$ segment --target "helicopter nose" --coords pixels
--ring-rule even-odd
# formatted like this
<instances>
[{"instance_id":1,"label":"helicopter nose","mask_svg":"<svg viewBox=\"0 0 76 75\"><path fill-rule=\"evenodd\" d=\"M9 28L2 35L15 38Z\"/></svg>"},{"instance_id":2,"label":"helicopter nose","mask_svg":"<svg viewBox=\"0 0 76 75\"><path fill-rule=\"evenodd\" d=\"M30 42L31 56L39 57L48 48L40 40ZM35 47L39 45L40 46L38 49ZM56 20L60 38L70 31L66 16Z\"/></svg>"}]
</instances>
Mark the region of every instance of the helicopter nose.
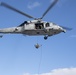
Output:
<instances>
[{"instance_id":1,"label":"helicopter nose","mask_svg":"<svg viewBox=\"0 0 76 75\"><path fill-rule=\"evenodd\" d=\"M66 31L67 30L63 29L62 32L66 33Z\"/></svg>"},{"instance_id":2,"label":"helicopter nose","mask_svg":"<svg viewBox=\"0 0 76 75\"><path fill-rule=\"evenodd\" d=\"M65 33L67 31L61 27L60 26L60 30Z\"/></svg>"}]
</instances>

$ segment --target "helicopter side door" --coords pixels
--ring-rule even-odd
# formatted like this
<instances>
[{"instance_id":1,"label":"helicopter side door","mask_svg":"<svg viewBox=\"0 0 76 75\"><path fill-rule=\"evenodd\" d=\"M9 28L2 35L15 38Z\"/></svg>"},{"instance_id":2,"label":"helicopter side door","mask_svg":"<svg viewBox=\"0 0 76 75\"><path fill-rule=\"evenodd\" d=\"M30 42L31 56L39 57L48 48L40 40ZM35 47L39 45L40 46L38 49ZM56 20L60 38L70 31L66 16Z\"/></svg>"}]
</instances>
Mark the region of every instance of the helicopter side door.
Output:
<instances>
[{"instance_id":1,"label":"helicopter side door","mask_svg":"<svg viewBox=\"0 0 76 75\"><path fill-rule=\"evenodd\" d=\"M44 27L44 23L35 23L35 29L43 29Z\"/></svg>"},{"instance_id":2,"label":"helicopter side door","mask_svg":"<svg viewBox=\"0 0 76 75\"><path fill-rule=\"evenodd\" d=\"M28 23L30 24L25 24L24 26L24 30L30 30L35 29L35 27L34 23Z\"/></svg>"}]
</instances>

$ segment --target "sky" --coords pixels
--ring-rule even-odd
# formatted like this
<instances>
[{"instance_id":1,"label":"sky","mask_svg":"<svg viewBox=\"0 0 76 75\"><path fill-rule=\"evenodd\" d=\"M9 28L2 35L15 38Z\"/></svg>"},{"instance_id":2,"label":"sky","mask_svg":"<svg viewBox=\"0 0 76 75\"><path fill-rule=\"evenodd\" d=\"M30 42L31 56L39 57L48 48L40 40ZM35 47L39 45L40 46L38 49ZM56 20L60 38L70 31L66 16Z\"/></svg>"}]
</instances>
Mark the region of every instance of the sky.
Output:
<instances>
[{"instance_id":1,"label":"sky","mask_svg":"<svg viewBox=\"0 0 76 75\"><path fill-rule=\"evenodd\" d=\"M0 39L0 75L76 75L76 0L59 0L57 4L51 9L43 19L44 21L53 22L59 25L60 25L72 28L72 30L65 33L60 33L60 34L49 37L47 40L44 40L43 36L25 36L21 34L6 34L2 36L4 37ZM41 16L53 0L0 0L1 2L5 2L10 5L24 12L29 14L30 15L38 18L41 17ZM0 6L0 28L3 28L14 27L19 25L23 22L27 20L32 20L20 14L10 10L4 7ZM33 46L37 43L38 43L41 45L43 45L38 49L37 49Z\"/></svg>"}]
</instances>

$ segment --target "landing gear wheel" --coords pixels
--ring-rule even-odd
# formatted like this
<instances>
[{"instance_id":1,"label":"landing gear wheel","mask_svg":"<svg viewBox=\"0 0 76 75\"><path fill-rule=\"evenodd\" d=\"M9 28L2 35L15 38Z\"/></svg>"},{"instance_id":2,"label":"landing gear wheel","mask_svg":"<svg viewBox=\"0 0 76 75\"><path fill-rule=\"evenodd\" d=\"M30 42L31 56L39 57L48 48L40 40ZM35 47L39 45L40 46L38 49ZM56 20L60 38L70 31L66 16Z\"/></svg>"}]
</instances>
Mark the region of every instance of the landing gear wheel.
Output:
<instances>
[{"instance_id":1,"label":"landing gear wheel","mask_svg":"<svg viewBox=\"0 0 76 75\"><path fill-rule=\"evenodd\" d=\"M48 37L46 36L44 38L46 41Z\"/></svg>"}]
</instances>

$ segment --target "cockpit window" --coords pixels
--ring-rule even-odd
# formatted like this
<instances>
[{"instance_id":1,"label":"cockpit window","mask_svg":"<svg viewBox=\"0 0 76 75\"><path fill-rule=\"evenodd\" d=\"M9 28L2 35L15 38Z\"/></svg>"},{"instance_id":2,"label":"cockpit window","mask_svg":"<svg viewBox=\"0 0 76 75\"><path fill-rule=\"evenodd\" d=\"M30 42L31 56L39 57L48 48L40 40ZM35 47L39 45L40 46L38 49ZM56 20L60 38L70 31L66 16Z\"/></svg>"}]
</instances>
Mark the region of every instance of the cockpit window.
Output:
<instances>
[{"instance_id":1,"label":"cockpit window","mask_svg":"<svg viewBox=\"0 0 76 75\"><path fill-rule=\"evenodd\" d=\"M46 27L49 27L51 25L48 23L46 23Z\"/></svg>"}]
</instances>

